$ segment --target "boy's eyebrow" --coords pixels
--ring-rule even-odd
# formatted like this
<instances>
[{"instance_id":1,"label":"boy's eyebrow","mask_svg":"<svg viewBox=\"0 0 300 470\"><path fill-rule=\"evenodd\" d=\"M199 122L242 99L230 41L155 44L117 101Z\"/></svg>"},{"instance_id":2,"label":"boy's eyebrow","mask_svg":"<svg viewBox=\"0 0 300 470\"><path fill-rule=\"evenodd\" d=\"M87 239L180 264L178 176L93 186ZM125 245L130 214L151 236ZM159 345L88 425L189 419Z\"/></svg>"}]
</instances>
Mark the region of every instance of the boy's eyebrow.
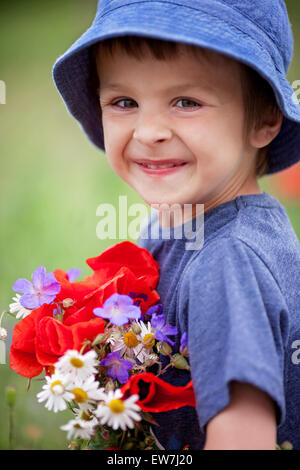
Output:
<instances>
[{"instance_id":1,"label":"boy's eyebrow","mask_svg":"<svg viewBox=\"0 0 300 470\"><path fill-rule=\"evenodd\" d=\"M182 89L199 89L211 91L215 91L215 87L211 85L206 85L198 83L199 84L191 83L187 83L183 84L180 84L172 86L163 91L174 92L179 91ZM127 88L125 84L114 82L116 83L108 83L103 86L100 83L100 91L107 90L114 90L121 89L121 88L125 89Z\"/></svg>"}]
</instances>

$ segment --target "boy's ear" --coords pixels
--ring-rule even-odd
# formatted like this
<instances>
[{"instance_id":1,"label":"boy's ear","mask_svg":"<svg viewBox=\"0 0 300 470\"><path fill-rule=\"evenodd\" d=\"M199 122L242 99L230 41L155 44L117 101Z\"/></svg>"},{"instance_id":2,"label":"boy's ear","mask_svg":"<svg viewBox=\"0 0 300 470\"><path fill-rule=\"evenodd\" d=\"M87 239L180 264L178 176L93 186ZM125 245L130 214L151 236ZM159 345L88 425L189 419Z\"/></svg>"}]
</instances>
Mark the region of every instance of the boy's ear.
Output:
<instances>
[{"instance_id":1,"label":"boy's ear","mask_svg":"<svg viewBox=\"0 0 300 470\"><path fill-rule=\"evenodd\" d=\"M266 146L271 143L271 142L279 133L282 125L283 119L283 115L281 111L277 110L276 112L267 116L263 123L259 129L253 128L250 133L249 140L250 145L256 148L261 148Z\"/></svg>"}]
</instances>

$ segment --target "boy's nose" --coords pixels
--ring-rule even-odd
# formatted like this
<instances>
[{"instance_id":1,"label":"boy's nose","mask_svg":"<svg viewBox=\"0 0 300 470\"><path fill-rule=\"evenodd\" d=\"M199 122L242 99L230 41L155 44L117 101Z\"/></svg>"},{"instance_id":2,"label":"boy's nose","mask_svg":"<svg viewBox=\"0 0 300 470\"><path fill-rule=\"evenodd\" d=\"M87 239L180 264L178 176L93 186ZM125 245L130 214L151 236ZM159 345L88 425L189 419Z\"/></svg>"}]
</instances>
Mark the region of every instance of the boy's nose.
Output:
<instances>
[{"instance_id":1,"label":"boy's nose","mask_svg":"<svg viewBox=\"0 0 300 470\"><path fill-rule=\"evenodd\" d=\"M172 132L170 128L157 117L154 116L151 120L147 119L139 120L135 127L133 134L133 139L134 139L145 145L152 145L158 142L162 142L168 140L170 140L172 136Z\"/></svg>"}]
</instances>

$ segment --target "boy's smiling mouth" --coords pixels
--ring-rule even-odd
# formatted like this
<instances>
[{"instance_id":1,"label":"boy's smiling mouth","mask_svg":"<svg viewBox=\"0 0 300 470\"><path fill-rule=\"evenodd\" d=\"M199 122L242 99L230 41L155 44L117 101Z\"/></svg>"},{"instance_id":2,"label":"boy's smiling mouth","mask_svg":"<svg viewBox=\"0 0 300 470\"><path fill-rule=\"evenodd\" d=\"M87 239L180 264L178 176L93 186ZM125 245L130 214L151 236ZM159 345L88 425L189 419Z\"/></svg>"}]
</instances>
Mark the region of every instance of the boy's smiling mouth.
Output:
<instances>
[{"instance_id":1,"label":"boy's smiling mouth","mask_svg":"<svg viewBox=\"0 0 300 470\"><path fill-rule=\"evenodd\" d=\"M187 162L177 159L160 159L162 160L156 159L153 160L149 159L141 159L134 162L145 165L146 166L160 166L164 165L177 166L181 165Z\"/></svg>"},{"instance_id":2,"label":"boy's smiling mouth","mask_svg":"<svg viewBox=\"0 0 300 470\"><path fill-rule=\"evenodd\" d=\"M141 160L136 162L143 171L150 175L164 175L172 173L177 171L188 163L181 160Z\"/></svg>"}]
</instances>

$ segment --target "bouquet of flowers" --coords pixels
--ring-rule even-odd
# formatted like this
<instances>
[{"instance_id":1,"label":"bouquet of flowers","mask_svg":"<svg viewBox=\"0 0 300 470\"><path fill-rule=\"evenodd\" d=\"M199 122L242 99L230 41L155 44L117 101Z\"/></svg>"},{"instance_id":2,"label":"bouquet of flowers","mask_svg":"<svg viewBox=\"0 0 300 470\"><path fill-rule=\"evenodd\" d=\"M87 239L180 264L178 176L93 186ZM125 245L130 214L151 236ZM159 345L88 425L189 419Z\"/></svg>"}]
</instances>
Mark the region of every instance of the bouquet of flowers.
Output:
<instances>
[{"instance_id":1,"label":"bouquet of flowers","mask_svg":"<svg viewBox=\"0 0 300 470\"><path fill-rule=\"evenodd\" d=\"M149 251L126 241L110 247L97 257L86 260L93 273L83 281L74 282L81 271L73 268L69 271L57 270L47 274L45 266L37 267L32 276L32 282L26 279L18 279L12 288L17 292L9 311L21 320L14 327L12 345L10 351L10 367L19 374L30 379L44 373L45 384L37 395L38 401L55 412L69 408L75 416L61 429L66 430L70 448L113 449L157 449L150 424L156 424L151 413L166 411L188 405L195 406L195 398L191 381L184 387L174 387L161 378L168 366L189 370L186 334L182 335L179 352L173 354L174 341L170 338L178 334L176 327L166 324L156 288L159 277L159 267ZM163 368L159 354L169 356L169 363ZM155 365L156 373L149 371Z\"/></svg>"}]
</instances>

